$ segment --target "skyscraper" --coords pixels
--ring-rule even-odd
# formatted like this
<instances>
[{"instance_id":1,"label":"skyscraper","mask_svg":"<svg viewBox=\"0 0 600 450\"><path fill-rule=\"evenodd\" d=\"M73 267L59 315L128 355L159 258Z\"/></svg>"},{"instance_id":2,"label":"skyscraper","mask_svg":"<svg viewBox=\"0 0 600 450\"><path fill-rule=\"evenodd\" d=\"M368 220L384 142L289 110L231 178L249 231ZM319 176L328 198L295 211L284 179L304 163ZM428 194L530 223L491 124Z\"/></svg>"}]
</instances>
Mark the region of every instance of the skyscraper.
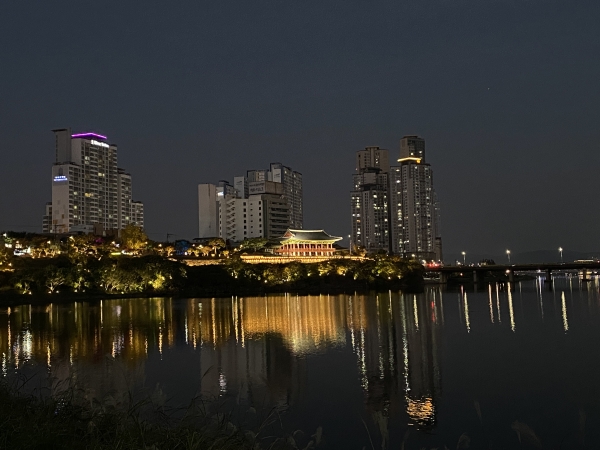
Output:
<instances>
[{"instance_id":1,"label":"skyscraper","mask_svg":"<svg viewBox=\"0 0 600 450\"><path fill-rule=\"evenodd\" d=\"M433 184L433 171L430 165L425 162L425 141L417 136L406 136L401 139L398 165L389 166L387 151L376 147L369 147L357 153L357 174L353 175L354 187L351 193L352 211L352 236L353 244L363 246L369 251L383 250L406 257L414 257L418 259L442 260L442 248L439 221L439 207Z\"/></svg>"},{"instance_id":2,"label":"skyscraper","mask_svg":"<svg viewBox=\"0 0 600 450\"><path fill-rule=\"evenodd\" d=\"M406 136L401 139L399 165L391 168L390 177L390 193L393 213L391 219L392 248L394 253L406 256L414 255L419 259L441 259L441 239L438 221L439 213L433 183L433 171L431 167L425 160L425 140L417 136Z\"/></svg>"},{"instance_id":3,"label":"skyscraper","mask_svg":"<svg viewBox=\"0 0 600 450\"><path fill-rule=\"evenodd\" d=\"M106 136L94 133L71 134L71 129L52 130L55 134L55 162L52 168L52 203L46 205L46 213L43 219L43 232L65 233L75 231L90 232L100 228L104 231L123 229L129 222L143 227L143 204L136 201L135 220L133 218L132 204L131 175L117 167L117 145L108 144Z\"/></svg>"},{"instance_id":4,"label":"skyscraper","mask_svg":"<svg viewBox=\"0 0 600 450\"><path fill-rule=\"evenodd\" d=\"M268 177L270 181L283 184L283 194L288 200L290 204L290 227L296 229L303 229L303 193L302 174L280 163L271 163Z\"/></svg>"},{"instance_id":5,"label":"skyscraper","mask_svg":"<svg viewBox=\"0 0 600 450\"><path fill-rule=\"evenodd\" d=\"M388 185L389 157L389 150L377 147L368 147L357 152L356 165L357 173L353 175L353 189L351 193L352 227L352 245L364 247L367 251L372 252L383 250L387 252L391 251L390 243Z\"/></svg>"}]
</instances>

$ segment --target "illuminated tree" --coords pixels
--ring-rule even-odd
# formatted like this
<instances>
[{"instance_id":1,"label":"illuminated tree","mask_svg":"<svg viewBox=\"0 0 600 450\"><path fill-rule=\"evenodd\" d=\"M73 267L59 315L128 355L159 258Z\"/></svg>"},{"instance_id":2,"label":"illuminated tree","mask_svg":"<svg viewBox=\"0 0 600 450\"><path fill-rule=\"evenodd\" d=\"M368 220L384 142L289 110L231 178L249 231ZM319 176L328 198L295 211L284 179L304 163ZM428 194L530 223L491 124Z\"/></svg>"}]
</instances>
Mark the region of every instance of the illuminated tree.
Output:
<instances>
[{"instance_id":1,"label":"illuminated tree","mask_svg":"<svg viewBox=\"0 0 600 450\"><path fill-rule=\"evenodd\" d=\"M220 249L224 249L226 246L225 241L221 238L213 238L208 242L208 246L212 248L212 252L213 250L215 257Z\"/></svg>"},{"instance_id":2,"label":"illuminated tree","mask_svg":"<svg viewBox=\"0 0 600 450\"><path fill-rule=\"evenodd\" d=\"M55 265L48 265L43 272L44 284L50 293L54 293L57 288L66 283L67 279L67 271L63 268L56 267Z\"/></svg>"},{"instance_id":3,"label":"illuminated tree","mask_svg":"<svg viewBox=\"0 0 600 450\"><path fill-rule=\"evenodd\" d=\"M35 278L32 273L26 270L21 270L17 272L14 285L16 290L22 294L30 294L33 286L35 282Z\"/></svg>"},{"instance_id":4,"label":"illuminated tree","mask_svg":"<svg viewBox=\"0 0 600 450\"><path fill-rule=\"evenodd\" d=\"M70 257L80 259L80 257L83 257L92 255L96 255L98 251L98 247L94 237L91 235L77 235L75 236L70 236L67 242L68 248L68 253Z\"/></svg>"},{"instance_id":5,"label":"illuminated tree","mask_svg":"<svg viewBox=\"0 0 600 450\"><path fill-rule=\"evenodd\" d=\"M366 249L362 246L356 246L355 245L354 252L357 256L364 257L367 253Z\"/></svg>"},{"instance_id":6,"label":"illuminated tree","mask_svg":"<svg viewBox=\"0 0 600 450\"><path fill-rule=\"evenodd\" d=\"M283 281L288 282L292 282L297 281L305 277L307 272L305 265L299 262L293 262L286 264L282 271L282 277Z\"/></svg>"},{"instance_id":7,"label":"illuminated tree","mask_svg":"<svg viewBox=\"0 0 600 450\"><path fill-rule=\"evenodd\" d=\"M125 248L133 253L138 253L145 248L146 248L148 239L142 228L132 224L128 224L121 232L121 239L122 243Z\"/></svg>"},{"instance_id":8,"label":"illuminated tree","mask_svg":"<svg viewBox=\"0 0 600 450\"><path fill-rule=\"evenodd\" d=\"M11 248L5 247L4 243L0 238L0 270L2 270L7 267L10 263L13 257L13 252Z\"/></svg>"},{"instance_id":9,"label":"illuminated tree","mask_svg":"<svg viewBox=\"0 0 600 450\"><path fill-rule=\"evenodd\" d=\"M242 251L246 250L252 252L257 252L264 249L265 245L268 243L268 239L264 238L249 238L251 239L246 239L241 243L240 248Z\"/></svg>"}]
</instances>

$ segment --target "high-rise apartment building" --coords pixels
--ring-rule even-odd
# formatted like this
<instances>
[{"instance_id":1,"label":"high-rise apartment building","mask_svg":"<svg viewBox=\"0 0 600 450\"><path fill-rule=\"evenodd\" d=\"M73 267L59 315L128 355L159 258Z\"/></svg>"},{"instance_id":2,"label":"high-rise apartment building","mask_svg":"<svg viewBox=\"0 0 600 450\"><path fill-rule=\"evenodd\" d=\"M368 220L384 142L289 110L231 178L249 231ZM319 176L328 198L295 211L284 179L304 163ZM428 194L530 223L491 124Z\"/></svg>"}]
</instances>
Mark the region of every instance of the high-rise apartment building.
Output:
<instances>
[{"instance_id":1,"label":"high-rise apartment building","mask_svg":"<svg viewBox=\"0 0 600 450\"><path fill-rule=\"evenodd\" d=\"M55 162L52 168L52 202L46 205L46 213L43 219L43 232L64 233L79 231L88 232L100 228L105 231L123 229L129 222L143 227L143 204L136 201L134 220L131 184L131 175L117 167L117 145L106 143L107 137L94 133L86 133L72 134L70 129L53 129L55 136Z\"/></svg>"},{"instance_id":2,"label":"high-rise apartment building","mask_svg":"<svg viewBox=\"0 0 600 450\"><path fill-rule=\"evenodd\" d=\"M217 185L209 184L200 184L198 188L199 214L199 238L220 237L236 241L254 237L273 237L282 235L289 228L302 229L303 222L302 174L280 163L271 163L269 169L248 170L245 176L235 176L233 185L221 180Z\"/></svg>"},{"instance_id":3,"label":"high-rise apartment building","mask_svg":"<svg viewBox=\"0 0 600 450\"><path fill-rule=\"evenodd\" d=\"M246 239L264 237L269 238L283 235L290 226L290 209L288 200L281 194L282 189L280 184L266 181L250 183L250 190L254 189L258 192L249 195L245 198L240 198L234 187L222 181L217 186L212 184L200 184L198 188L199 196L199 238L219 237L236 242Z\"/></svg>"},{"instance_id":4,"label":"high-rise apartment building","mask_svg":"<svg viewBox=\"0 0 600 450\"><path fill-rule=\"evenodd\" d=\"M288 199L290 204L290 227L296 229L303 229L303 193L302 174L280 163L271 163L268 177L270 181L282 184L284 197Z\"/></svg>"},{"instance_id":5,"label":"high-rise apartment building","mask_svg":"<svg viewBox=\"0 0 600 450\"><path fill-rule=\"evenodd\" d=\"M398 165L389 166L387 151L376 147L369 147L357 153L357 174L353 175L355 189L351 192L352 212L352 236L353 244L363 246L369 251L384 250L394 254L428 260L442 260L441 236L439 222L439 208L433 184L433 172L431 166L425 162L425 141L417 136L405 136L401 141Z\"/></svg>"},{"instance_id":6,"label":"high-rise apartment building","mask_svg":"<svg viewBox=\"0 0 600 450\"><path fill-rule=\"evenodd\" d=\"M368 147L357 152L357 173L353 175L353 189L351 193L352 227L352 245L364 247L367 251L372 252L383 250L387 252L391 251L390 243L388 178L389 164L389 150L376 147Z\"/></svg>"},{"instance_id":7,"label":"high-rise apartment building","mask_svg":"<svg viewBox=\"0 0 600 450\"><path fill-rule=\"evenodd\" d=\"M387 173L390 167L389 160L389 150L385 149L381 149L378 147L367 147L363 150L359 150L356 155L356 172L359 173L372 169L377 169L382 172Z\"/></svg>"},{"instance_id":8,"label":"high-rise apartment building","mask_svg":"<svg viewBox=\"0 0 600 450\"><path fill-rule=\"evenodd\" d=\"M249 170L245 177L234 177L234 185L240 197L245 198L252 193L250 187L250 183L269 181L281 184L283 189L283 195L289 201L290 207L290 226L295 229L303 229L303 191L302 174L280 163L271 163L269 169Z\"/></svg>"}]
</instances>

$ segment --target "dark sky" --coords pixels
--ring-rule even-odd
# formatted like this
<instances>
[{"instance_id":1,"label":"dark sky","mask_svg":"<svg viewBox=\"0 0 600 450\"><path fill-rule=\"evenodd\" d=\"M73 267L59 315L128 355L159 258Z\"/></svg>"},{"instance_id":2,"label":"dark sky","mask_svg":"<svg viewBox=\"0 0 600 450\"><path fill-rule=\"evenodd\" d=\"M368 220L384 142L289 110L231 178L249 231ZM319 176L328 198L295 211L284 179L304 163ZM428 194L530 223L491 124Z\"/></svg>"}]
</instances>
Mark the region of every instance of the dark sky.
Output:
<instances>
[{"instance_id":1,"label":"dark sky","mask_svg":"<svg viewBox=\"0 0 600 450\"><path fill-rule=\"evenodd\" d=\"M6 0L0 10L0 229L39 231L45 202L51 200L50 170L54 155L52 128L72 126L73 131L97 131L119 146L119 165L133 174L135 198L145 202L147 231L154 240L175 232L177 238L194 238L197 233L197 183L227 179L278 160L304 174L305 228L323 228L335 236L349 234L349 193L356 151L370 144L388 148L395 158L403 134L418 134L426 138L427 158L434 168L435 184L441 204L445 253L523 251L559 247L582 250L599 248L600 206L596 196L600 188L600 2L596 0L529 0L259 1L27 2Z\"/></svg>"}]
</instances>

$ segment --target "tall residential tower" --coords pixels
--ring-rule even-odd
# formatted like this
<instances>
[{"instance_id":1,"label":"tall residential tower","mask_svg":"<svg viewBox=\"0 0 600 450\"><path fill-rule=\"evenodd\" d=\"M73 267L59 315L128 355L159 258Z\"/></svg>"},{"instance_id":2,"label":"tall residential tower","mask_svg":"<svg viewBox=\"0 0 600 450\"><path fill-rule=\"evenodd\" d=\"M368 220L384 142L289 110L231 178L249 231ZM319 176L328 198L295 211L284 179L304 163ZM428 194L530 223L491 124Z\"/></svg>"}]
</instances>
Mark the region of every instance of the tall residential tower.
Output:
<instances>
[{"instance_id":1,"label":"tall residential tower","mask_svg":"<svg viewBox=\"0 0 600 450\"><path fill-rule=\"evenodd\" d=\"M51 233L84 232L118 230L131 223L143 227L143 203L132 201L132 192L131 175L117 167L117 146L106 142L106 136L94 133L86 133L72 134L70 129L58 129L53 131L55 135L55 162L52 168L52 202L46 205L46 213L43 219L43 232Z\"/></svg>"},{"instance_id":2,"label":"tall residential tower","mask_svg":"<svg viewBox=\"0 0 600 450\"><path fill-rule=\"evenodd\" d=\"M353 245L361 246L370 252L381 250L406 257L442 260L442 250L439 220L439 208L433 186L433 172L430 165L425 162L425 141L417 136L406 136L401 139L398 165L389 166L388 151L377 147L368 147L357 152L357 173L353 175L353 190L351 194L352 231L351 239Z\"/></svg>"},{"instance_id":3,"label":"tall residential tower","mask_svg":"<svg viewBox=\"0 0 600 450\"><path fill-rule=\"evenodd\" d=\"M248 238L264 237L268 238L280 236L289 228L302 229L303 221L302 174L280 163L270 163L270 169L248 170L245 176L235 176L233 185L221 180L216 185L203 183L198 186L199 238L219 237L233 241L241 241Z\"/></svg>"}]
</instances>

